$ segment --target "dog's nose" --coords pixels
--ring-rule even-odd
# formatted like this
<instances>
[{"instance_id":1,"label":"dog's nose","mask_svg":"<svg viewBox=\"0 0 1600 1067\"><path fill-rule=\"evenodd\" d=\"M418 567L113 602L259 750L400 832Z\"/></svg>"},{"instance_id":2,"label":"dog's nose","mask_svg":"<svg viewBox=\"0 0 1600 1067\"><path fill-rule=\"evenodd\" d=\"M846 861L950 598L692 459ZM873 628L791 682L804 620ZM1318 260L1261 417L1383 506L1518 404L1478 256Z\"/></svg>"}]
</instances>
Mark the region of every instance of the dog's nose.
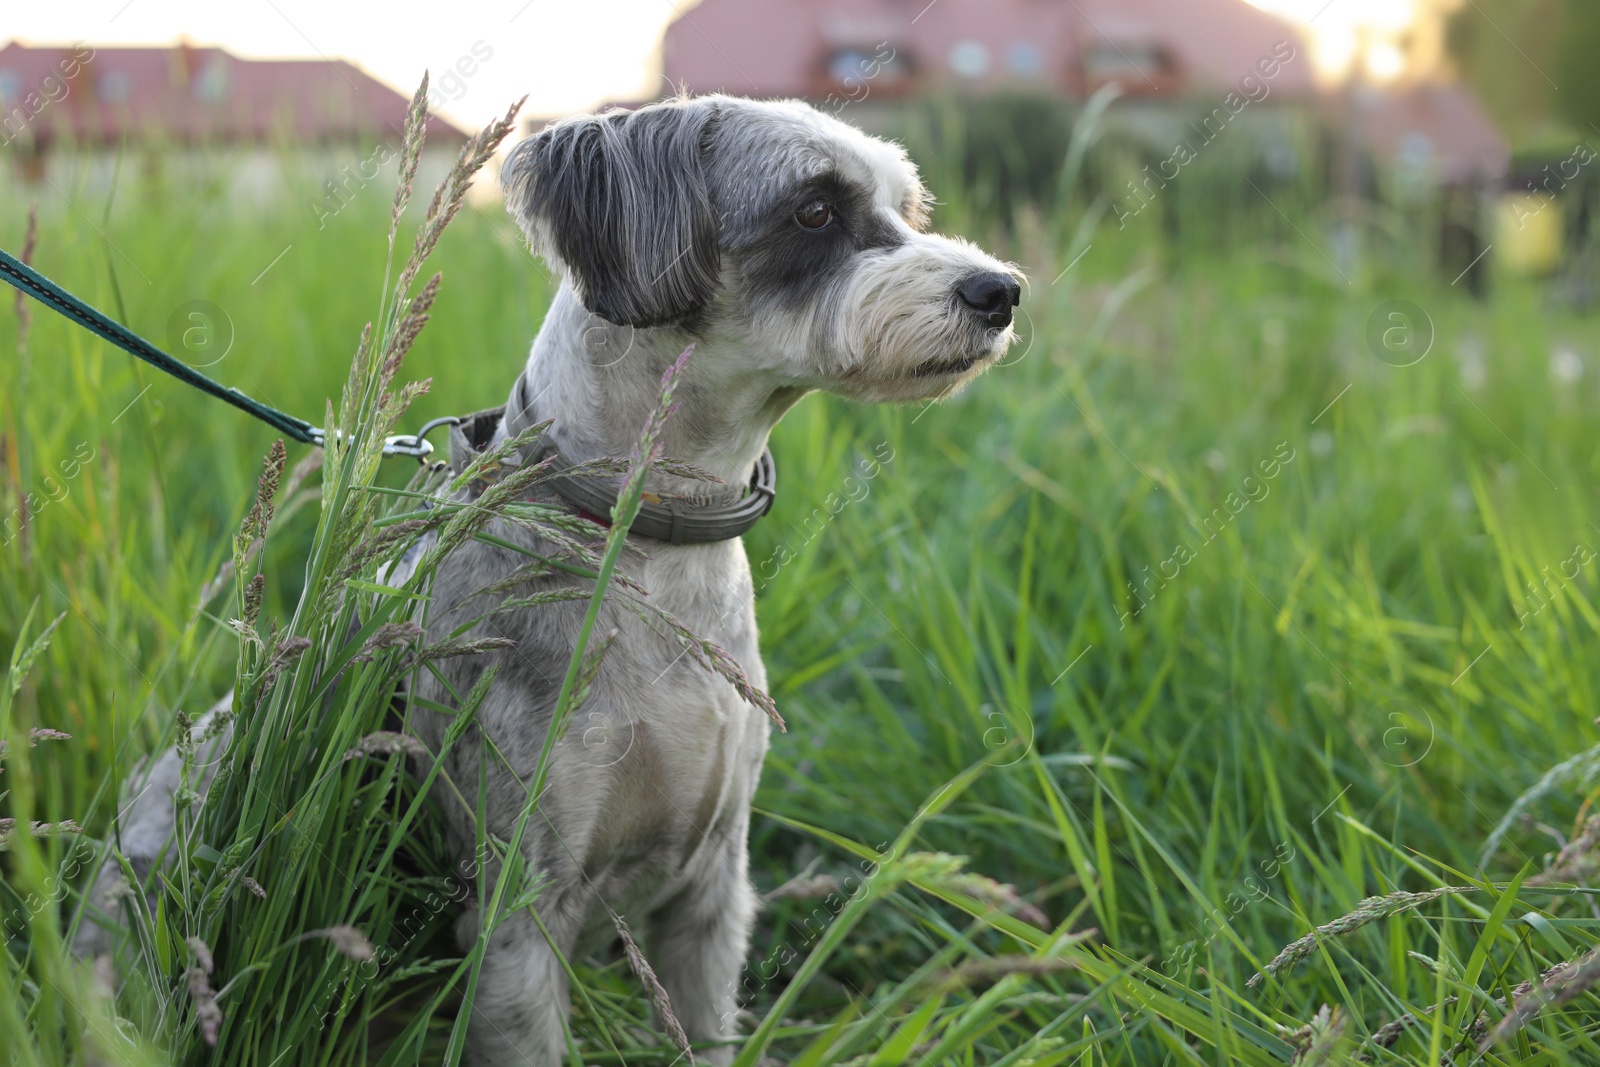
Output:
<instances>
[{"instance_id":1,"label":"dog's nose","mask_svg":"<svg viewBox=\"0 0 1600 1067\"><path fill-rule=\"evenodd\" d=\"M1010 276L1001 272L989 271L972 275L964 281L957 291L961 300L980 315L991 327L1006 327L1012 320L1012 309L1020 303L1020 285Z\"/></svg>"}]
</instances>

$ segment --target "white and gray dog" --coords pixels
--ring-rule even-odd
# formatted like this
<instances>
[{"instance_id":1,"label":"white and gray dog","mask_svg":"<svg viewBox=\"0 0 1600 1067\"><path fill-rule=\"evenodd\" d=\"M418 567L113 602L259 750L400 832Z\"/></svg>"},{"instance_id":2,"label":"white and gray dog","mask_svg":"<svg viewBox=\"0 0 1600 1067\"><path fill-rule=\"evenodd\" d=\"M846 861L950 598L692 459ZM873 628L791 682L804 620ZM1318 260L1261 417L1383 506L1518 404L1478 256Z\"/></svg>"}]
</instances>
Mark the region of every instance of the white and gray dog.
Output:
<instances>
[{"instance_id":1,"label":"white and gray dog","mask_svg":"<svg viewBox=\"0 0 1600 1067\"><path fill-rule=\"evenodd\" d=\"M517 145L501 171L508 207L562 281L494 439L554 419L547 441L570 463L628 454L657 401L663 371L692 342L695 346L663 439L664 455L704 468L727 484L708 495L705 482L652 474L651 490L716 505L742 493L777 421L806 393L820 388L863 401L922 401L947 396L999 359L1011 343L1019 274L966 241L926 233L929 198L905 152L799 102L758 102L718 95L560 121ZM490 940L470 1024L468 1053L474 1063L555 1065L560 1060L569 989L560 957L613 930L605 905L640 929L646 951L690 1040L732 1038L737 986L757 901L746 875L749 809L768 742L768 718L651 624L608 604L597 632L618 631L575 725L554 748L547 787L523 844L529 868L549 878L535 906L549 939L525 910L505 920ZM514 638L477 720L510 765L492 760L487 779L488 833L510 839L552 718L562 670L572 653L585 605L575 601L492 615L475 633ZM621 566L656 605L731 654L762 689L751 571L740 539L691 543L640 538ZM525 555L471 541L447 558L435 581L430 641L479 614L464 601L471 592L511 575ZM487 665L487 656L443 661L445 678L463 693ZM478 782L478 746L462 742L447 770L457 782ZM476 838L469 811L446 802L452 839L467 856ZM436 748L448 720L412 712L422 738ZM494 534L540 549L528 531L498 523ZM446 701L442 684L426 675L420 696ZM469 945L479 926L470 914L459 927ZM724 1046L705 1058L727 1064L732 1053Z\"/></svg>"}]
</instances>

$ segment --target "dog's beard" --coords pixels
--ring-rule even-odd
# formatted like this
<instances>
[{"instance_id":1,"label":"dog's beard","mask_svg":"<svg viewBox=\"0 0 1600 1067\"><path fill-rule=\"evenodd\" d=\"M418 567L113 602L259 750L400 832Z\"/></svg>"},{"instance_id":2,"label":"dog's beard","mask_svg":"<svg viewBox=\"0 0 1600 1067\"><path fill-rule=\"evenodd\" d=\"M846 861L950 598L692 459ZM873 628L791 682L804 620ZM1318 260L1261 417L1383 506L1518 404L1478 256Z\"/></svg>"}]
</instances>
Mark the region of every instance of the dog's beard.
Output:
<instances>
[{"instance_id":1,"label":"dog's beard","mask_svg":"<svg viewBox=\"0 0 1600 1067\"><path fill-rule=\"evenodd\" d=\"M957 393L1001 359L1014 338L1010 327L1003 330L989 330L995 336L986 342L973 344L947 338L905 338L913 344L897 348L886 347L866 352L846 371L829 379L824 386L830 391L854 400L875 403L909 402L943 399Z\"/></svg>"},{"instance_id":2,"label":"dog's beard","mask_svg":"<svg viewBox=\"0 0 1600 1067\"><path fill-rule=\"evenodd\" d=\"M1015 338L1014 326L994 327L983 323L970 309L961 306L953 291L962 279L978 269L999 269L1001 265L970 245L941 238L924 238L916 243L863 261L843 293L832 348L841 354L840 365L827 387L852 398L876 402L936 399L952 394L999 360Z\"/></svg>"}]
</instances>

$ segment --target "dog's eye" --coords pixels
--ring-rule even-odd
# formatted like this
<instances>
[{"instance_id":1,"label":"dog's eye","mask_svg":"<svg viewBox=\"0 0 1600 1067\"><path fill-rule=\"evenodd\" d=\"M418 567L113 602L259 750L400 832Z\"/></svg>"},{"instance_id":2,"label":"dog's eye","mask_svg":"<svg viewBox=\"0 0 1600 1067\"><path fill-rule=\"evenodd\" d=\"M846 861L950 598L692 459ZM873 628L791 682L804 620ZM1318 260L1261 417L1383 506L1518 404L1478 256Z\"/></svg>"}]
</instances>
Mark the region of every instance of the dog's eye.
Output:
<instances>
[{"instance_id":1,"label":"dog's eye","mask_svg":"<svg viewBox=\"0 0 1600 1067\"><path fill-rule=\"evenodd\" d=\"M802 227L811 230L820 230L828 226L833 221L833 210L831 205L820 199L807 204L798 210L795 215L796 222Z\"/></svg>"}]
</instances>

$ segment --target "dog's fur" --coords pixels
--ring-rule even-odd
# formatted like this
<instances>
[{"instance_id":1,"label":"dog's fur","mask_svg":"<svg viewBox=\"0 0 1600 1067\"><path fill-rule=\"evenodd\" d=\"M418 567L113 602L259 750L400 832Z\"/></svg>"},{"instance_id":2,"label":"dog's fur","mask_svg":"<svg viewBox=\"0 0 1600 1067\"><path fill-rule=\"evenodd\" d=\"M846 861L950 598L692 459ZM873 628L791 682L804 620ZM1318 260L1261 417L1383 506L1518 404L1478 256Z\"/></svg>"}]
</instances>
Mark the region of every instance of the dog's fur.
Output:
<instances>
[{"instance_id":1,"label":"dog's fur","mask_svg":"<svg viewBox=\"0 0 1600 1067\"><path fill-rule=\"evenodd\" d=\"M559 122L517 145L501 171L508 207L563 281L511 396L498 440L551 418L550 439L571 462L628 454L656 401L663 371L691 341L695 344L662 451L723 478L722 497L738 494L783 412L813 389L869 401L921 401L947 396L999 358L1011 341L1016 272L969 243L925 233L929 198L904 152L802 104L708 96ZM596 632L617 635L573 726L554 748L548 783L523 844L528 866L549 878L535 906L550 942L525 910L508 917L490 940L470 1022L469 1055L473 1063L553 1065L560 1061L568 985L555 950L571 955L588 935L610 936L611 920L601 902L633 924L691 1040L733 1037L735 990L757 901L747 880L747 816L768 740L768 720L725 682L700 668L662 628L608 603ZM475 634L514 638L476 721L506 758L487 764L487 831L508 840L524 802L585 607L577 601L494 615ZM621 566L657 606L728 651L763 689L750 569L740 540L701 544L637 541ZM526 556L471 541L447 558L436 577L429 640L438 640L474 614L462 598L511 574ZM471 733L454 748L447 770L456 783L478 783L480 747ZM444 660L443 673L458 693L469 689L491 657ZM447 800L451 834L465 857L476 839L471 813ZM1004 286L1003 315L960 295L976 278ZM708 497L706 483L652 474L651 490ZM422 739L437 749L449 720L413 711ZM814 231L796 217L819 200L831 206L831 223ZM496 522L493 535L548 552L523 529ZM443 685L425 674L420 696L448 703ZM478 935L477 916L468 914L459 928L467 945ZM716 1064L732 1058L724 1048L705 1057ZM541 578L528 592L569 580Z\"/></svg>"}]
</instances>

